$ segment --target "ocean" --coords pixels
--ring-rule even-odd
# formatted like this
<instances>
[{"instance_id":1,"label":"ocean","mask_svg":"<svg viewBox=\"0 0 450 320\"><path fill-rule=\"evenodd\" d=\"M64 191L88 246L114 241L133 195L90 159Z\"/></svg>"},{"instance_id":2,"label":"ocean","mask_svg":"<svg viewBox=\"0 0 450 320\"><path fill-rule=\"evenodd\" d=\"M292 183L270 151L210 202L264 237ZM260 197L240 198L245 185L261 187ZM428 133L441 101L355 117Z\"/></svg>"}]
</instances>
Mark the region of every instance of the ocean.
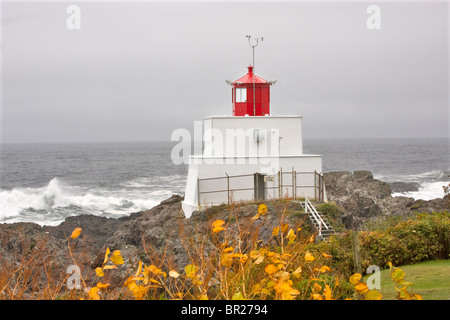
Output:
<instances>
[{"instance_id":1,"label":"ocean","mask_svg":"<svg viewBox=\"0 0 450 320\"><path fill-rule=\"evenodd\" d=\"M42 225L56 225L64 221L66 217L84 214L91 214L108 217L123 217L131 213L149 209L173 194L184 194L188 168L186 164L176 165L171 162L171 152L174 142L124 142L120 143L20 144L0 144L0 223L33 222ZM348 170L371 170L375 178L388 182L398 182L415 183L418 190L393 193L393 196L403 195L425 200L444 197L442 186L450 184L450 140L446 138L440 139L364 139L334 140L305 140L303 145L304 153L323 155L323 168L325 172Z\"/></svg>"}]
</instances>

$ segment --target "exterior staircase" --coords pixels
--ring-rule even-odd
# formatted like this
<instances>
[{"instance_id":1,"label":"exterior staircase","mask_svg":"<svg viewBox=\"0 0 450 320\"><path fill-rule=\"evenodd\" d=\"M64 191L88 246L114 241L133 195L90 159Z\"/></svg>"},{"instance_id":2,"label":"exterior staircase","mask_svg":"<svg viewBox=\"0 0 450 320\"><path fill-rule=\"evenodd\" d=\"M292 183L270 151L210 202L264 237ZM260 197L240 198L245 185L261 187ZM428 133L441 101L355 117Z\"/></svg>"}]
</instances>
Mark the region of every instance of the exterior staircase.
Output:
<instances>
[{"instance_id":1,"label":"exterior staircase","mask_svg":"<svg viewBox=\"0 0 450 320\"><path fill-rule=\"evenodd\" d=\"M314 232L317 232L316 240L318 241L327 240L330 236L334 234L335 232L331 225L321 212L316 210L313 204L305 197L305 201L298 201L303 208L308 216L307 220L312 227Z\"/></svg>"}]
</instances>

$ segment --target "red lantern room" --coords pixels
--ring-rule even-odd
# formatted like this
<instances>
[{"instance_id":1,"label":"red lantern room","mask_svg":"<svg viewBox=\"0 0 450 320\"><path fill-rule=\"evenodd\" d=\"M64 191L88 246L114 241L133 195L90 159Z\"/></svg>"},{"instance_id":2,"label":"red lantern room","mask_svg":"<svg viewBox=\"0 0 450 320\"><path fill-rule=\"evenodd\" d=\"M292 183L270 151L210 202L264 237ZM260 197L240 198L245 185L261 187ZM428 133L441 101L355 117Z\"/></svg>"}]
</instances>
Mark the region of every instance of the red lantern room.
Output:
<instances>
[{"instance_id":1,"label":"red lantern room","mask_svg":"<svg viewBox=\"0 0 450 320\"><path fill-rule=\"evenodd\" d=\"M239 79L231 83L232 89L232 94L233 116L261 116L270 115L270 86L276 82L274 81L267 81L253 73L253 66L248 66L248 73Z\"/></svg>"}]
</instances>

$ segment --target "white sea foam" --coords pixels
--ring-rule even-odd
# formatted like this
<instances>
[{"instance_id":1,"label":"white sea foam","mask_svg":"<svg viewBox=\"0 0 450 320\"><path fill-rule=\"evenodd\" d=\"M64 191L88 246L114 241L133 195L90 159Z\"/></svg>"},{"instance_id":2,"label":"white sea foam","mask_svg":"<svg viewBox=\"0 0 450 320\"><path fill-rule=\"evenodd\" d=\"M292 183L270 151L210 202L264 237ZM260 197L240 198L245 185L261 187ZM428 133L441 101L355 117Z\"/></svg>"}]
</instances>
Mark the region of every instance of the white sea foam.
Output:
<instances>
[{"instance_id":1,"label":"white sea foam","mask_svg":"<svg viewBox=\"0 0 450 320\"><path fill-rule=\"evenodd\" d=\"M440 181L438 182L428 182L422 183L417 191L404 192L400 193L400 192L391 194L393 197L400 196L412 197L416 200L432 200L438 198L443 198L444 194L443 186L449 185L450 181Z\"/></svg>"},{"instance_id":2,"label":"white sea foam","mask_svg":"<svg viewBox=\"0 0 450 320\"><path fill-rule=\"evenodd\" d=\"M152 208L173 193L169 190L160 190L152 192L147 191L141 192L121 190L111 191L98 188L93 190L83 190L83 188L64 185L58 178L53 178L46 187L38 188L17 188L10 190L4 190L0 191L0 222L7 222L32 221L41 224L53 225L58 222L62 222L68 215L74 215L82 213L111 216L124 215Z\"/></svg>"}]
</instances>

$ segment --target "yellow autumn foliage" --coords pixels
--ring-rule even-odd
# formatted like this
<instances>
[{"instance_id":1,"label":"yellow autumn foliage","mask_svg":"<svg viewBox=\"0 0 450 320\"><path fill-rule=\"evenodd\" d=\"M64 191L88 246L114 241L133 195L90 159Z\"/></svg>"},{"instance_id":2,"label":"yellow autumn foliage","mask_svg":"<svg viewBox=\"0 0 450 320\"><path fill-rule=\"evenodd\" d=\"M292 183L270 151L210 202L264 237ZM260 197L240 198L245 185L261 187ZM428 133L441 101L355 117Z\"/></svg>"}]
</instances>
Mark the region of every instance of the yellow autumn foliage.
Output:
<instances>
[{"instance_id":1,"label":"yellow autumn foliage","mask_svg":"<svg viewBox=\"0 0 450 320\"><path fill-rule=\"evenodd\" d=\"M81 233L82 229L81 228L78 228L74 229L70 237L72 239L76 239Z\"/></svg>"},{"instance_id":2,"label":"yellow autumn foliage","mask_svg":"<svg viewBox=\"0 0 450 320\"><path fill-rule=\"evenodd\" d=\"M381 300L383 296L379 291L369 289L368 285L362 281L361 273L355 273L348 278L333 268L333 256L328 253L320 251L309 243L315 241L315 234L305 234L300 226L287 223L282 214L279 224L271 230L272 237L267 242L249 237L251 229L246 229L243 224L236 223L238 230L232 230L232 222L225 227L226 221L217 219L210 226L210 231L196 236L195 242L200 248L198 252L189 252L190 264L184 266L175 266L163 260L156 259L147 265L140 261L123 283L122 290L127 294L123 297L139 300L147 298L156 299L197 299L201 300L218 299L244 300L249 299L278 299L282 300L305 299L323 300L348 299ZM412 293L407 288L413 284L405 280L406 274L402 269L393 267L389 262L391 277L399 299L410 300L423 298L419 295ZM103 263L95 269L96 279L109 279L104 275L111 269L123 268L124 260L120 250L112 251L106 247ZM98 282L91 288L86 288L81 297L93 300L105 299L112 290L109 283ZM267 204L259 204L255 217L246 219L252 225L262 226L253 222L268 213ZM81 228L77 228L72 232L71 239L76 239L81 233ZM239 216L230 216L227 221L237 221ZM207 254L203 251L205 246L212 246L213 250L208 249Z\"/></svg>"}]
</instances>

